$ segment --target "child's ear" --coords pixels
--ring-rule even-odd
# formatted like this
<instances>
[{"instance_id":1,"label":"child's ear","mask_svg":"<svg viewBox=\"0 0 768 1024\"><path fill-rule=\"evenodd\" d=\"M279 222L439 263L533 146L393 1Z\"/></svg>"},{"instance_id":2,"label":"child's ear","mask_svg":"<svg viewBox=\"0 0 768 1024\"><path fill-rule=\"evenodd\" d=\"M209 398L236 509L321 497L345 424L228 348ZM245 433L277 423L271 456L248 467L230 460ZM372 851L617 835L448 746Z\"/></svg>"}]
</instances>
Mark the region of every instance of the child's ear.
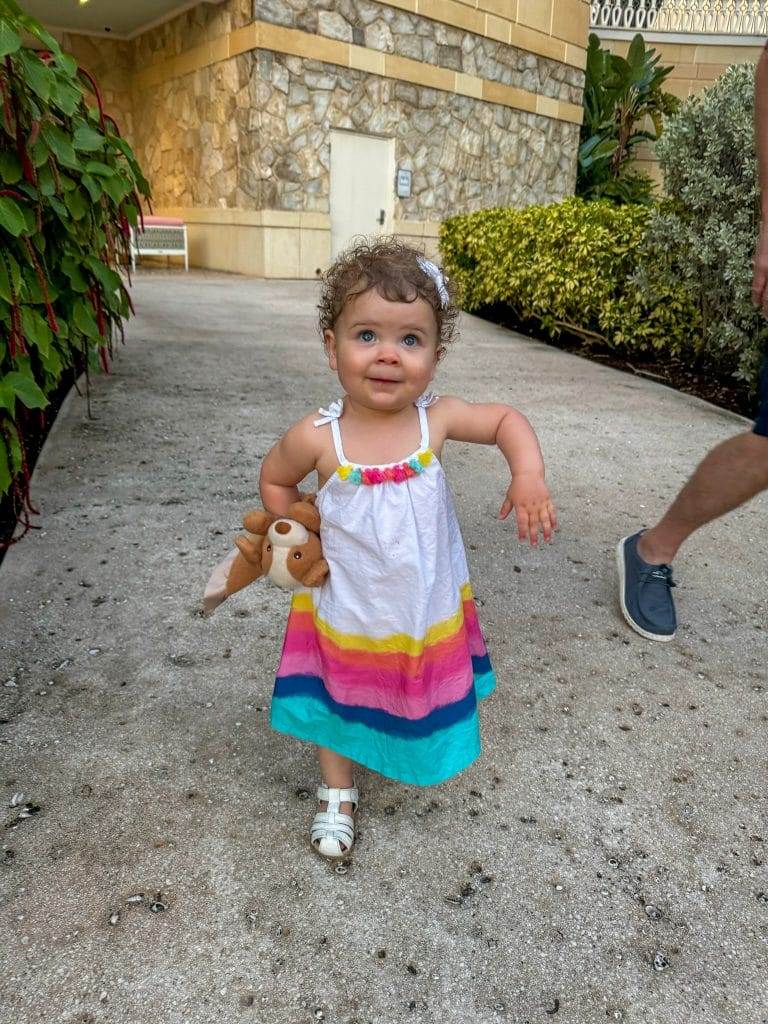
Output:
<instances>
[{"instance_id":1,"label":"child's ear","mask_svg":"<svg viewBox=\"0 0 768 1024\"><path fill-rule=\"evenodd\" d=\"M328 357L329 365L332 370L337 370L336 343L334 333L331 329L325 329L323 332L323 339L327 357Z\"/></svg>"}]
</instances>

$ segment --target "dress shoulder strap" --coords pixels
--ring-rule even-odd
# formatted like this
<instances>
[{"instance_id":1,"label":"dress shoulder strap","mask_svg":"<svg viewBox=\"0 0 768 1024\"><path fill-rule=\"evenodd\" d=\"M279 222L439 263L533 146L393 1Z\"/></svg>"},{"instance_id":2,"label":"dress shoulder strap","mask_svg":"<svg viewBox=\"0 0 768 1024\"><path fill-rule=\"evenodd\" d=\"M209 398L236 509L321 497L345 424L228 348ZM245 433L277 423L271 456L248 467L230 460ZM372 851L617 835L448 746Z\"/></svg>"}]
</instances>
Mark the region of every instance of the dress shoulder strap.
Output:
<instances>
[{"instance_id":1,"label":"dress shoulder strap","mask_svg":"<svg viewBox=\"0 0 768 1024\"><path fill-rule=\"evenodd\" d=\"M439 396L431 391L427 391L420 396L415 402L418 411L421 433L420 450L426 450L429 446L429 429L427 413L427 408L436 402Z\"/></svg>"},{"instance_id":2,"label":"dress shoulder strap","mask_svg":"<svg viewBox=\"0 0 768 1024\"><path fill-rule=\"evenodd\" d=\"M336 399L330 403L327 409L321 408L317 411L321 414L319 418L313 421L316 428L330 423L335 451L340 465L345 465L347 461L345 454L344 456L339 424L339 419L343 412L343 399Z\"/></svg>"}]
</instances>

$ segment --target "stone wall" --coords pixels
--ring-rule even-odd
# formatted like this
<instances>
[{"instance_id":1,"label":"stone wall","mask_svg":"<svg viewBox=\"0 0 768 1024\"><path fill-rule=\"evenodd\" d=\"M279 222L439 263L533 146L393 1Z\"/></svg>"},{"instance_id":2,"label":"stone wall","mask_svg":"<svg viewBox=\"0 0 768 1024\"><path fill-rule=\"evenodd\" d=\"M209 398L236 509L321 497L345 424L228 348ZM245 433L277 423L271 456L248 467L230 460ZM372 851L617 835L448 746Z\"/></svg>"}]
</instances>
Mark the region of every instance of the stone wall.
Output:
<instances>
[{"instance_id":1,"label":"stone wall","mask_svg":"<svg viewBox=\"0 0 768 1024\"><path fill-rule=\"evenodd\" d=\"M578 125L468 97L388 79L337 65L260 50L224 60L142 91L137 104L153 111L153 117L138 119L134 136L137 152L150 176L157 206L329 211L329 132L334 127L396 137L398 166L413 170L413 196L397 203L395 217L437 221L454 211L497 203L525 204L552 200L572 192ZM256 0L253 14L264 20L352 41L371 47L575 103L582 99L583 71L369 0ZM195 9L136 41L136 63L141 68L178 53L182 41L209 38L213 26L230 31L247 18L243 3Z\"/></svg>"},{"instance_id":2,"label":"stone wall","mask_svg":"<svg viewBox=\"0 0 768 1024\"><path fill-rule=\"evenodd\" d=\"M409 58L522 88L542 95L581 104L584 73L577 68L523 51L518 48L370 0L315 0L309 5L306 0L254 0L254 17L259 19Z\"/></svg>"},{"instance_id":3,"label":"stone wall","mask_svg":"<svg viewBox=\"0 0 768 1024\"><path fill-rule=\"evenodd\" d=\"M134 138L132 83L134 56L133 44L129 42L81 36L74 34L64 34L61 43L64 50L72 55L97 81L106 110L116 121L122 134L130 141Z\"/></svg>"}]
</instances>

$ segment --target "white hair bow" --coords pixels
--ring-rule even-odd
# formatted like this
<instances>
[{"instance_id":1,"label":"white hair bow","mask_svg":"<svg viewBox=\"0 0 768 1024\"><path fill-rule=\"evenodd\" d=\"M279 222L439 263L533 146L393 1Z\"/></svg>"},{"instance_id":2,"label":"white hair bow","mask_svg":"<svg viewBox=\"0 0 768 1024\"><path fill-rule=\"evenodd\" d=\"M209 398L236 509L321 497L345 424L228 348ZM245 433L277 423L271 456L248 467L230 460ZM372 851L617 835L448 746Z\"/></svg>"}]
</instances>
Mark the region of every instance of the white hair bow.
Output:
<instances>
[{"instance_id":1,"label":"white hair bow","mask_svg":"<svg viewBox=\"0 0 768 1024\"><path fill-rule=\"evenodd\" d=\"M445 308L450 304L450 298L447 286L447 279L439 267L433 262L423 256L418 256L417 260L420 267L426 274L432 278L435 284L442 307Z\"/></svg>"}]
</instances>

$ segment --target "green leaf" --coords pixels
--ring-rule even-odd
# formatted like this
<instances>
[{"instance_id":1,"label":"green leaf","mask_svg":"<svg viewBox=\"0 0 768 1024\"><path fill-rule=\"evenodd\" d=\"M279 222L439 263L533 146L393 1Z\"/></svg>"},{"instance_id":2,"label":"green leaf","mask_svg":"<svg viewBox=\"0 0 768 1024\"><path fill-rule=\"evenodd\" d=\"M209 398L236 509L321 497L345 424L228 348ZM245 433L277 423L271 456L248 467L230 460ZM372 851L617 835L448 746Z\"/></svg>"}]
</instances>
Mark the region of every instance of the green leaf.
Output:
<instances>
[{"instance_id":1,"label":"green leaf","mask_svg":"<svg viewBox=\"0 0 768 1024\"><path fill-rule=\"evenodd\" d=\"M107 292L113 292L120 288L122 282L120 276L113 270L107 266L100 260L92 256L87 256L84 263Z\"/></svg>"},{"instance_id":2,"label":"green leaf","mask_svg":"<svg viewBox=\"0 0 768 1024\"><path fill-rule=\"evenodd\" d=\"M117 206L119 205L125 197L131 190L131 186L122 178L114 174L111 178L104 178L102 182L104 190Z\"/></svg>"},{"instance_id":3,"label":"green leaf","mask_svg":"<svg viewBox=\"0 0 768 1024\"><path fill-rule=\"evenodd\" d=\"M30 306L22 306L22 324L25 338L43 354L47 354L50 348L53 335L47 322L39 312Z\"/></svg>"},{"instance_id":4,"label":"green leaf","mask_svg":"<svg viewBox=\"0 0 768 1024\"><path fill-rule=\"evenodd\" d=\"M0 437L0 496L5 494L10 488L12 481L6 445Z\"/></svg>"},{"instance_id":5,"label":"green leaf","mask_svg":"<svg viewBox=\"0 0 768 1024\"><path fill-rule=\"evenodd\" d=\"M19 265L10 253L6 252L4 258L0 258L0 297L10 304L18 300L21 287L21 273ZM10 270L10 280L9 277L8 270ZM15 292L16 300L13 297Z\"/></svg>"},{"instance_id":6,"label":"green leaf","mask_svg":"<svg viewBox=\"0 0 768 1024\"><path fill-rule=\"evenodd\" d=\"M65 193L64 202L68 209L74 220L81 220L86 213L88 208L87 204L80 189L74 189Z\"/></svg>"},{"instance_id":7,"label":"green leaf","mask_svg":"<svg viewBox=\"0 0 768 1024\"><path fill-rule=\"evenodd\" d=\"M75 130L73 140L75 149L85 152L93 152L104 148L105 144L105 138L101 133L84 122Z\"/></svg>"},{"instance_id":8,"label":"green leaf","mask_svg":"<svg viewBox=\"0 0 768 1024\"><path fill-rule=\"evenodd\" d=\"M71 142L65 133L58 127L49 123L44 125L41 130L41 136L55 156L63 166L80 169L80 165Z\"/></svg>"},{"instance_id":9,"label":"green leaf","mask_svg":"<svg viewBox=\"0 0 768 1024\"><path fill-rule=\"evenodd\" d=\"M22 167L21 162L16 154L10 151L4 151L0 153L0 179L4 184L11 185L15 184L21 180L22 176Z\"/></svg>"},{"instance_id":10,"label":"green leaf","mask_svg":"<svg viewBox=\"0 0 768 1024\"><path fill-rule=\"evenodd\" d=\"M46 163L38 169L38 187L41 195L45 197L49 197L55 194L56 188L54 176L50 166Z\"/></svg>"},{"instance_id":11,"label":"green leaf","mask_svg":"<svg viewBox=\"0 0 768 1024\"><path fill-rule=\"evenodd\" d=\"M69 81L57 80L54 85L51 96L51 100L62 112L68 116L72 116L80 105L83 96L82 91L77 84Z\"/></svg>"},{"instance_id":12,"label":"green leaf","mask_svg":"<svg viewBox=\"0 0 768 1024\"><path fill-rule=\"evenodd\" d=\"M67 254L61 259L61 267L63 271L69 279L70 285L74 291L81 293L87 291L89 285L83 273L80 265L71 255Z\"/></svg>"},{"instance_id":13,"label":"green leaf","mask_svg":"<svg viewBox=\"0 0 768 1024\"><path fill-rule=\"evenodd\" d=\"M45 395L37 384L31 377L24 373L13 371L4 376L4 382L11 387L17 398L29 409L41 409L46 407L49 403Z\"/></svg>"},{"instance_id":14,"label":"green leaf","mask_svg":"<svg viewBox=\"0 0 768 1024\"><path fill-rule=\"evenodd\" d=\"M21 38L6 20L0 19L0 57L15 53L21 48L22 42Z\"/></svg>"},{"instance_id":15,"label":"green leaf","mask_svg":"<svg viewBox=\"0 0 768 1024\"><path fill-rule=\"evenodd\" d=\"M0 226L14 237L18 237L27 227L23 211L15 201L9 196L0 196Z\"/></svg>"},{"instance_id":16,"label":"green leaf","mask_svg":"<svg viewBox=\"0 0 768 1024\"><path fill-rule=\"evenodd\" d=\"M26 84L44 103L49 100L54 80L54 74L38 57L28 50L22 50L19 54L18 59L22 67Z\"/></svg>"},{"instance_id":17,"label":"green leaf","mask_svg":"<svg viewBox=\"0 0 768 1024\"><path fill-rule=\"evenodd\" d=\"M16 396L6 376L0 380L0 408L6 409L13 417L15 413ZM0 452L5 449L0 439Z\"/></svg>"},{"instance_id":18,"label":"green leaf","mask_svg":"<svg viewBox=\"0 0 768 1024\"><path fill-rule=\"evenodd\" d=\"M91 199L94 203L98 201L102 194L102 189L97 179L86 173L84 173L81 178L81 184L88 190Z\"/></svg>"},{"instance_id":19,"label":"green leaf","mask_svg":"<svg viewBox=\"0 0 768 1024\"><path fill-rule=\"evenodd\" d=\"M85 299L79 298L75 303L73 309L73 322L78 329L87 336L95 340L100 340L101 338L91 305Z\"/></svg>"},{"instance_id":20,"label":"green leaf","mask_svg":"<svg viewBox=\"0 0 768 1024\"><path fill-rule=\"evenodd\" d=\"M85 171L88 173L97 175L103 177L110 177L114 176L116 172L114 168L100 161L89 161L85 167Z\"/></svg>"}]
</instances>

